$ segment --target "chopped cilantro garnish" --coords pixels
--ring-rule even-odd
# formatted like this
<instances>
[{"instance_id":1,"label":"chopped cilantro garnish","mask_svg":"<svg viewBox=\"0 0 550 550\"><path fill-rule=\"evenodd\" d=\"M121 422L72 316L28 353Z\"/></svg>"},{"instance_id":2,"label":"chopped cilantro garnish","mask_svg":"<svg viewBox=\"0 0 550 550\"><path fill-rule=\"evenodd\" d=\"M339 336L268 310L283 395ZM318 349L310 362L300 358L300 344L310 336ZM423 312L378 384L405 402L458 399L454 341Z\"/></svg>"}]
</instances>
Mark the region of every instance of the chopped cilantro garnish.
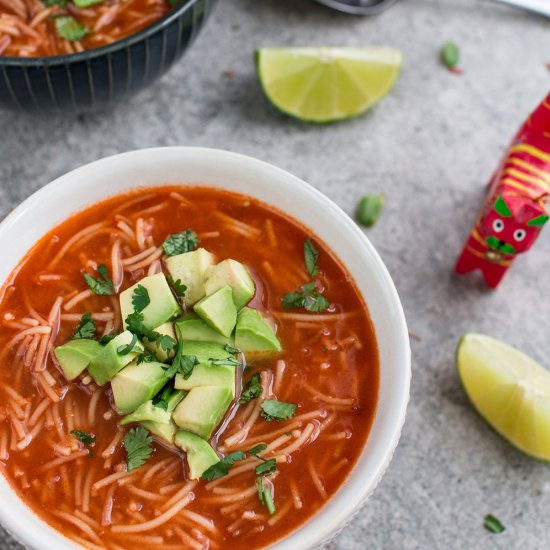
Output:
<instances>
[{"instance_id":1,"label":"chopped cilantro garnish","mask_svg":"<svg viewBox=\"0 0 550 550\"><path fill-rule=\"evenodd\" d=\"M58 36L69 41L78 41L83 39L89 32L88 28L80 23L73 17L69 15L61 15L54 18L56 31Z\"/></svg>"},{"instance_id":2,"label":"chopped cilantro garnish","mask_svg":"<svg viewBox=\"0 0 550 550\"><path fill-rule=\"evenodd\" d=\"M113 334L108 334L110 335L103 335L99 340L99 342L100 344L105 346L107 344L117 336Z\"/></svg>"},{"instance_id":3,"label":"chopped cilantro garnish","mask_svg":"<svg viewBox=\"0 0 550 550\"><path fill-rule=\"evenodd\" d=\"M139 337L143 337L152 342L156 342L158 346L166 351L170 351L173 350L177 343L175 339L170 336L161 334L146 327L143 322L144 317L142 312L134 312L126 317L125 323L128 330Z\"/></svg>"},{"instance_id":4,"label":"chopped cilantro garnish","mask_svg":"<svg viewBox=\"0 0 550 550\"><path fill-rule=\"evenodd\" d=\"M153 405L166 411L168 407L168 400L172 394L173 390L172 386L167 386L164 390L153 399Z\"/></svg>"},{"instance_id":5,"label":"chopped cilantro garnish","mask_svg":"<svg viewBox=\"0 0 550 550\"><path fill-rule=\"evenodd\" d=\"M229 357L221 359L216 359L210 358L207 362L211 365L222 365L233 366L237 366L241 364L240 361L232 357Z\"/></svg>"},{"instance_id":6,"label":"chopped cilantro garnish","mask_svg":"<svg viewBox=\"0 0 550 550\"><path fill-rule=\"evenodd\" d=\"M143 465L149 458L152 452L152 439L147 429L139 425L138 427L131 429L124 438L123 445L126 452L126 457L127 473Z\"/></svg>"},{"instance_id":7,"label":"chopped cilantro garnish","mask_svg":"<svg viewBox=\"0 0 550 550\"><path fill-rule=\"evenodd\" d=\"M184 379L188 379L191 375L195 366L200 362L195 355L185 355L183 352L183 340L180 340L177 344L176 353L172 361L172 365L165 369L165 376L169 379L173 378L178 373L183 375Z\"/></svg>"},{"instance_id":8,"label":"chopped cilantro garnish","mask_svg":"<svg viewBox=\"0 0 550 550\"><path fill-rule=\"evenodd\" d=\"M319 255L319 253L315 247L310 239L306 239L304 243L304 257L306 268L308 272L311 276L318 276L318 268L317 264Z\"/></svg>"},{"instance_id":9,"label":"chopped cilantro garnish","mask_svg":"<svg viewBox=\"0 0 550 550\"><path fill-rule=\"evenodd\" d=\"M117 353L120 355L126 355L134 350L134 348L138 340L138 338L136 334L132 334L132 339L130 343L126 345L122 345L117 348Z\"/></svg>"},{"instance_id":10,"label":"chopped cilantro garnish","mask_svg":"<svg viewBox=\"0 0 550 550\"><path fill-rule=\"evenodd\" d=\"M263 463L259 465L255 468L256 475L269 475L273 473L277 470L277 466L276 459L272 458L267 460L263 459ZM257 457L260 458L262 457Z\"/></svg>"},{"instance_id":11,"label":"chopped cilantro garnish","mask_svg":"<svg viewBox=\"0 0 550 550\"><path fill-rule=\"evenodd\" d=\"M164 335L157 333L155 333L159 335L158 336L155 341L158 347L162 349L167 352L172 351L177 344L176 340L172 337L168 335Z\"/></svg>"},{"instance_id":12,"label":"chopped cilantro garnish","mask_svg":"<svg viewBox=\"0 0 550 550\"><path fill-rule=\"evenodd\" d=\"M192 251L198 246L199 242L198 235L193 231L188 229L183 232L171 235L165 240L162 246L164 251L167 256L172 256Z\"/></svg>"},{"instance_id":13,"label":"chopped cilantro garnish","mask_svg":"<svg viewBox=\"0 0 550 550\"><path fill-rule=\"evenodd\" d=\"M180 279L174 280L172 276L167 274L166 278L168 282L179 297L184 297L187 289L187 286L182 283Z\"/></svg>"},{"instance_id":14,"label":"chopped cilantro garnish","mask_svg":"<svg viewBox=\"0 0 550 550\"><path fill-rule=\"evenodd\" d=\"M317 290L316 283L313 281L304 285L297 291L293 291L286 294L282 297L282 304L285 309L294 309L303 308L311 312L323 312L328 308L329 304L328 300Z\"/></svg>"},{"instance_id":15,"label":"chopped cilantro garnish","mask_svg":"<svg viewBox=\"0 0 550 550\"><path fill-rule=\"evenodd\" d=\"M95 444L96 439L95 435L90 434L84 431L75 429L76 430L71 430L70 434L74 437L80 442L84 444L88 449L88 456L93 457L95 456L92 450L92 448Z\"/></svg>"},{"instance_id":16,"label":"chopped cilantro garnish","mask_svg":"<svg viewBox=\"0 0 550 550\"><path fill-rule=\"evenodd\" d=\"M86 8L93 5L98 4L103 2L105 0L72 0L76 7L81 8Z\"/></svg>"},{"instance_id":17,"label":"chopped cilantro garnish","mask_svg":"<svg viewBox=\"0 0 550 550\"><path fill-rule=\"evenodd\" d=\"M138 312L142 312L150 303L150 299L148 291L145 287L138 283L132 295L131 301L135 311Z\"/></svg>"},{"instance_id":18,"label":"chopped cilantro garnish","mask_svg":"<svg viewBox=\"0 0 550 550\"><path fill-rule=\"evenodd\" d=\"M257 479L256 484L260 501L269 511L270 515L274 515L276 511L271 492L268 487L265 486L263 477L259 476Z\"/></svg>"},{"instance_id":19,"label":"chopped cilantro garnish","mask_svg":"<svg viewBox=\"0 0 550 550\"><path fill-rule=\"evenodd\" d=\"M249 454L256 457L257 458L262 458L256 455L259 455L257 454L263 451L267 448L267 444L263 443L261 443L246 451Z\"/></svg>"},{"instance_id":20,"label":"chopped cilantro garnish","mask_svg":"<svg viewBox=\"0 0 550 550\"><path fill-rule=\"evenodd\" d=\"M505 529L504 525L497 518L491 514L487 514L484 519L484 527L492 533L497 534L502 533Z\"/></svg>"},{"instance_id":21,"label":"chopped cilantro garnish","mask_svg":"<svg viewBox=\"0 0 550 550\"><path fill-rule=\"evenodd\" d=\"M262 410L261 415L267 422L275 420L279 421L288 419L295 415L296 405L294 404L273 400L265 400L260 406Z\"/></svg>"},{"instance_id":22,"label":"chopped cilantro garnish","mask_svg":"<svg viewBox=\"0 0 550 550\"><path fill-rule=\"evenodd\" d=\"M100 277L97 279L93 278L92 276L85 272L83 275L86 282L88 286L95 294L100 295L111 295L115 294L114 286L112 282L109 277L107 269L105 265L99 265L97 269Z\"/></svg>"},{"instance_id":23,"label":"chopped cilantro garnish","mask_svg":"<svg viewBox=\"0 0 550 550\"><path fill-rule=\"evenodd\" d=\"M240 350L229 344L227 344L224 346L224 350L229 353L237 355L236 354L240 353Z\"/></svg>"},{"instance_id":24,"label":"chopped cilantro garnish","mask_svg":"<svg viewBox=\"0 0 550 550\"><path fill-rule=\"evenodd\" d=\"M78 324L76 325L73 334L69 337L72 339L96 339L96 328L91 313L84 313L81 318Z\"/></svg>"},{"instance_id":25,"label":"chopped cilantro garnish","mask_svg":"<svg viewBox=\"0 0 550 550\"><path fill-rule=\"evenodd\" d=\"M328 351L328 348L325 346L322 347L322 352L325 353L329 352Z\"/></svg>"},{"instance_id":26,"label":"chopped cilantro garnish","mask_svg":"<svg viewBox=\"0 0 550 550\"><path fill-rule=\"evenodd\" d=\"M139 355L137 362L138 365L144 362L159 362L159 360L155 354L155 353L149 351L145 351L143 354Z\"/></svg>"},{"instance_id":27,"label":"chopped cilantro garnish","mask_svg":"<svg viewBox=\"0 0 550 550\"><path fill-rule=\"evenodd\" d=\"M67 7L67 4L68 0L46 0L45 5L47 7L51 7L57 5L58 5L63 8Z\"/></svg>"},{"instance_id":28,"label":"chopped cilantro garnish","mask_svg":"<svg viewBox=\"0 0 550 550\"><path fill-rule=\"evenodd\" d=\"M241 404L247 403L253 399L255 399L261 395L262 391L261 379L259 374L255 373L249 380L241 394L238 402Z\"/></svg>"},{"instance_id":29,"label":"chopped cilantro garnish","mask_svg":"<svg viewBox=\"0 0 550 550\"><path fill-rule=\"evenodd\" d=\"M209 467L206 471L204 471L201 477L203 480L210 481L226 476L233 465L237 461L242 461L245 457L245 453L242 451L237 451L227 455L222 459L218 462Z\"/></svg>"}]
</instances>

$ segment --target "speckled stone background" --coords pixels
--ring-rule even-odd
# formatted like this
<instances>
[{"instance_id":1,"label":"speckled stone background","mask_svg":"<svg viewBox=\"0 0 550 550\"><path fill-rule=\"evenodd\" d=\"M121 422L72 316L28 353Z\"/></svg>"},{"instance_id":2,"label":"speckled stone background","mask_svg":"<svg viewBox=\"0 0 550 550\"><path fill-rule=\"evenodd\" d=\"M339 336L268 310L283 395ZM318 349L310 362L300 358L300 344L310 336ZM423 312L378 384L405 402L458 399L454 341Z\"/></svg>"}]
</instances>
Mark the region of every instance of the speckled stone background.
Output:
<instances>
[{"instance_id":1,"label":"speckled stone background","mask_svg":"<svg viewBox=\"0 0 550 550\"><path fill-rule=\"evenodd\" d=\"M550 269L550 229L546 229L532 252L519 259L498 292L487 292L475 278L459 279L452 275L453 263L482 202L486 182L518 125L550 88L550 23L542 18L482 0L403 0L381 16L366 18L339 15L308 0L222 0L205 31L183 61L159 83L113 111L71 119L44 118L0 112L0 215L4 216L23 199L54 178L82 164L115 153L149 146L197 145L229 149L265 159L306 179L351 213L359 197L367 191L383 191L388 204L377 226L368 233L395 279L411 329L421 339L412 341L413 377L408 418L394 460L372 498L350 525L329 546L330 550L397 549L550 549L550 468L522 456L486 427L467 404L455 374L453 358L456 342L465 331L482 331L512 342L550 367L550 297L547 286ZM294 45L349 45L382 44L401 48L405 57L403 72L391 95L365 117L349 122L323 127L298 123L276 112L265 100L256 81L252 52L257 46ZM464 74L458 77L439 66L438 49L445 40L455 40L462 49ZM490 511L508 527L500 536L483 530L483 516ZM8 536L0 532L0 550L18 547ZM234 70L233 79L222 74Z\"/></svg>"}]
</instances>

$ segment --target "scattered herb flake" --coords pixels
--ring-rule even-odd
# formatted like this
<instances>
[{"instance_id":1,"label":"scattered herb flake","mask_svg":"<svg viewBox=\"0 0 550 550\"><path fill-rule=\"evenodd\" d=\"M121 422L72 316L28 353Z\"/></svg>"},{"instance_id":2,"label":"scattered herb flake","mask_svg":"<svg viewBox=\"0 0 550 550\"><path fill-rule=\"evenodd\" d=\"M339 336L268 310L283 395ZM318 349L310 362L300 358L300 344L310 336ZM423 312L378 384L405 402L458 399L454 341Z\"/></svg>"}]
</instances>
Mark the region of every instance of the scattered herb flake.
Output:
<instances>
[{"instance_id":1,"label":"scattered herb flake","mask_svg":"<svg viewBox=\"0 0 550 550\"><path fill-rule=\"evenodd\" d=\"M69 337L72 339L96 339L96 328L91 313L84 313L81 318L78 324L76 325L73 334Z\"/></svg>"},{"instance_id":2,"label":"scattered herb flake","mask_svg":"<svg viewBox=\"0 0 550 550\"><path fill-rule=\"evenodd\" d=\"M188 229L180 233L170 235L164 242L162 246L164 251L167 256L172 256L192 251L198 246L199 242L198 235L193 231Z\"/></svg>"},{"instance_id":3,"label":"scattered herb flake","mask_svg":"<svg viewBox=\"0 0 550 550\"><path fill-rule=\"evenodd\" d=\"M70 434L74 437L80 442L81 442L87 446L91 446L94 445L96 438L95 436L84 431L75 429L70 432Z\"/></svg>"},{"instance_id":4,"label":"scattered herb flake","mask_svg":"<svg viewBox=\"0 0 550 550\"><path fill-rule=\"evenodd\" d=\"M46 0L45 5L47 7L51 7L57 5L61 7L62 8L66 8L67 6L67 1L69 0Z\"/></svg>"},{"instance_id":5,"label":"scattered herb flake","mask_svg":"<svg viewBox=\"0 0 550 550\"><path fill-rule=\"evenodd\" d=\"M286 420L294 416L297 405L274 400L266 400L259 406L262 410L261 415L268 422L275 420L279 421Z\"/></svg>"},{"instance_id":6,"label":"scattered herb flake","mask_svg":"<svg viewBox=\"0 0 550 550\"><path fill-rule=\"evenodd\" d=\"M184 379L188 379L191 375L195 366L200 363L198 359L195 355L187 355L183 354L183 342L181 339L177 344L176 353L172 361L172 365L165 369L165 376L170 379L174 377L178 373L183 375Z\"/></svg>"},{"instance_id":7,"label":"scattered herb flake","mask_svg":"<svg viewBox=\"0 0 550 550\"><path fill-rule=\"evenodd\" d=\"M455 43L451 42L445 42L441 48L440 57L441 55L441 61L446 68L451 69L455 69L459 63L460 57L460 51L458 47Z\"/></svg>"},{"instance_id":8,"label":"scattered herb flake","mask_svg":"<svg viewBox=\"0 0 550 550\"><path fill-rule=\"evenodd\" d=\"M143 337L147 338L150 342L154 342L161 336L159 333L152 330L146 327L143 322L144 317L142 312L134 312L126 317L125 322L127 330L128 330L139 337Z\"/></svg>"},{"instance_id":9,"label":"scattered herb flake","mask_svg":"<svg viewBox=\"0 0 550 550\"><path fill-rule=\"evenodd\" d=\"M317 290L315 281L313 281L304 285L297 291L292 291L284 295L281 300L282 304L285 309L296 309L303 308L310 312L323 312L327 310L329 306L328 300Z\"/></svg>"},{"instance_id":10,"label":"scattered herb flake","mask_svg":"<svg viewBox=\"0 0 550 550\"><path fill-rule=\"evenodd\" d=\"M105 0L72 0L75 6L79 8L86 8L90 6L101 3Z\"/></svg>"},{"instance_id":11,"label":"scattered herb flake","mask_svg":"<svg viewBox=\"0 0 550 550\"><path fill-rule=\"evenodd\" d=\"M180 297L184 297L187 289L187 286L182 283L180 279L174 280L172 276L167 274L166 278L168 282L172 287L176 294Z\"/></svg>"},{"instance_id":12,"label":"scattered herb flake","mask_svg":"<svg viewBox=\"0 0 550 550\"><path fill-rule=\"evenodd\" d=\"M73 17L69 15L61 15L54 18L56 33L57 31L58 36L69 41L78 41L83 39L89 32L88 28L80 23Z\"/></svg>"},{"instance_id":13,"label":"scattered herb flake","mask_svg":"<svg viewBox=\"0 0 550 550\"><path fill-rule=\"evenodd\" d=\"M244 452L240 451L236 451L227 455L217 463L210 466L207 470L203 472L201 478L206 481L210 481L226 476L229 472L234 463L238 461L244 460L245 456Z\"/></svg>"},{"instance_id":14,"label":"scattered herb flake","mask_svg":"<svg viewBox=\"0 0 550 550\"><path fill-rule=\"evenodd\" d=\"M152 451L152 439L147 429L139 425L138 427L131 429L124 438L123 445L126 452L126 457L127 473L141 466L150 458Z\"/></svg>"},{"instance_id":15,"label":"scattered herb flake","mask_svg":"<svg viewBox=\"0 0 550 550\"><path fill-rule=\"evenodd\" d=\"M122 355L126 355L133 351L138 339L136 334L132 334L132 339L129 344L125 345L122 345L117 348L117 354Z\"/></svg>"},{"instance_id":16,"label":"scattered herb flake","mask_svg":"<svg viewBox=\"0 0 550 550\"><path fill-rule=\"evenodd\" d=\"M322 347L322 352L325 353L329 352L328 351L328 348L325 346Z\"/></svg>"},{"instance_id":17,"label":"scattered herb flake","mask_svg":"<svg viewBox=\"0 0 550 550\"><path fill-rule=\"evenodd\" d=\"M249 380L242 392L240 397L238 401L241 405L257 398L261 395L262 391L261 379L259 374L255 373Z\"/></svg>"},{"instance_id":18,"label":"scattered herb flake","mask_svg":"<svg viewBox=\"0 0 550 550\"><path fill-rule=\"evenodd\" d=\"M240 350L229 344L227 344L224 346L224 350L229 353L232 354L236 355L236 354L240 353Z\"/></svg>"},{"instance_id":19,"label":"scattered herb flake","mask_svg":"<svg viewBox=\"0 0 550 550\"><path fill-rule=\"evenodd\" d=\"M228 358L217 359L211 358L208 360L208 364L213 365L239 366L241 363L240 361L233 357L226 357Z\"/></svg>"},{"instance_id":20,"label":"scattered herb flake","mask_svg":"<svg viewBox=\"0 0 550 550\"><path fill-rule=\"evenodd\" d=\"M370 227L374 226L378 219L385 204L385 197L381 194L366 194L361 199L358 204L356 211L356 218L359 223L360 224L366 227Z\"/></svg>"},{"instance_id":21,"label":"scattered herb flake","mask_svg":"<svg viewBox=\"0 0 550 550\"><path fill-rule=\"evenodd\" d=\"M277 470L277 464L275 458L270 458L272 459L265 460L255 468L255 473L260 476L263 475L269 475L273 473Z\"/></svg>"},{"instance_id":22,"label":"scattered herb flake","mask_svg":"<svg viewBox=\"0 0 550 550\"><path fill-rule=\"evenodd\" d=\"M306 239L304 243L304 257L306 268L308 272L311 276L318 276L318 266L317 264L319 256L319 252L315 247L310 239Z\"/></svg>"},{"instance_id":23,"label":"scattered herb flake","mask_svg":"<svg viewBox=\"0 0 550 550\"><path fill-rule=\"evenodd\" d=\"M484 519L484 527L492 533L497 534L502 533L505 529L504 525L497 518L491 514L487 514Z\"/></svg>"},{"instance_id":24,"label":"scattered herb flake","mask_svg":"<svg viewBox=\"0 0 550 550\"><path fill-rule=\"evenodd\" d=\"M154 353L149 351L146 351L138 357L137 363L138 365L144 362L160 362L159 360Z\"/></svg>"},{"instance_id":25,"label":"scattered herb flake","mask_svg":"<svg viewBox=\"0 0 550 550\"><path fill-rule=\"evenodd\" d=\"M251 455L261 459L264 460L263 458L257 456L260 452L264 451L267 447L267 444L263 443L261 443L250 449L246 451L246 452Z\"/></svg>"},{"instance_id":26,"label":"scattered herb flake","mask_svg":"<svg viewBox=\"0 0 550 550\"><path fill-rule=\"evenodd\" d=\"M100 277L97 279L94 278L89 274L85 272L83 275L86 282L88 286L95 294L100 295L111 295L115 294L114 286L112 282L109 277L107 269L105 265L99 265L97 269Z\"/></svg>"},{"instance_id":27,"label":"scattered herb flake","mask_svg":"<svg viewBox=\"0 0 550 550\"><path fill-rule=\"evenodd\" d=\"M150 303L150 299L148 291L142 284L138 284L135 289L132 295L131 301L135 311L138 312L142 312Z\"/></svg>"},{"instance_id":28,"label":"scattered herb flake","mask_svg":"<svg viewBox=\"0 0 550 550\"><path fill-rule=\"evenodd\" d=\"M171 386L167 386L153 401L154 406L163 410L167 411L168 407L168 400L171 396L173 391Z\"/></svg>"},{"instance_id":29,"label":"scattered herb flake","mask_svg":"<svg viewBox=\"0 0 550 550\"><path fill-rule=\"evenodd\" d=\"M172 337L168 335L164 335L157 333L155 334L159 334L155 341L158 347L162 349L167 352L169 352L173 350L177 344L176 340Z\"/></svg>"},{"instance_id":30,"label":"scattered herb flake","mask_svg":"<svg viewBox=\"0 0 550 550\"><path fill-rule=\"evenodd\" d=\"M264 478L260 475L257 479L256 484L260 501L269 511L270 515L274 515L276 511L272 496L269 487L266 487L264 483Z\"/></svg>"},{"instance_id":31,"label":"scattered herb flake","mask_svg":"<svg viewBox=\"0 0 550 550\"><path fill-rule=\"evenodd\" d=\"M104 335L99 339L99 343L104 346L106 345L117 336L113 334L108 334L110 335Z\"/></svg>"}]
</instances>

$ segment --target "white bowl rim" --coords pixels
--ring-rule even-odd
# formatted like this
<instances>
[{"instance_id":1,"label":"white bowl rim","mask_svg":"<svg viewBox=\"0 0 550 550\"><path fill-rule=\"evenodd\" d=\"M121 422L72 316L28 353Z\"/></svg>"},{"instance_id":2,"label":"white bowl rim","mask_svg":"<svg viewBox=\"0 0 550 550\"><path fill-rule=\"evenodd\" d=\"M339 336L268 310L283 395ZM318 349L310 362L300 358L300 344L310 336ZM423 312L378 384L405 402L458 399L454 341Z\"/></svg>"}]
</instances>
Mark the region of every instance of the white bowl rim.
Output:
<instances>
[{"instance_id":1,"label":"white bowl rim","mask_svg":"<svg viewBox=\"0 0 550 550\"><path fill-rule=\"evenodd\" d=\"M349 477L325 505L304 523L271 546L271 550L295 550L312 548L330 539L345 526L360 509L380 481L391 460L401 434L409 398L411 367L409 336L403 308L390 275L377 252L361 229L341 208L319 191L299 178L266 162L244 155L223 150L194 147L159 147L121 153L89 163L63 175L36 191L11 212L0 224L0 245L5 234L15 230L16 225L33 211L53 193L67 191L84 175L146 159L174 159L181 156L206 159L221 166L232 163L263 174L269 179L284 181L298 193L306 195L319 207L334 215L338 226L360 244L364 254L373 264L388 303L388 311L391 318L393 355L399 378L392 381L390 409L385 412L382 420L377 410L367 442L361 454L361 459L369 445L374 428L380 422L384 423L383 442L369 452L371 471L358 473L357 462L349 478L356 475L364 478L361 486L345 491ZM79 547L39 518L19 498L2 475L0 475L0 523L26 547L53 550L69 550ZM90 201L83 200L72 212L77 212L101 199ZM41 231L42 235L68 217L69 214L55 221L45 230ZM103 194L103 199L133 188L125 186L110 194ZM327 515L326 511L338 496L338 507ZM311 226L297 215L289 214L307 227ZM199 185L185 181L184 174L177 184ZM259 199L284 211L275 203L263 199ZM350 271L358 286L357 275ZM253 197L254 192L240 191ZM18 257L21 261L28 248ZM381 362L380 367L381 379L383 367Z\"/></svg>"}]
</instances>

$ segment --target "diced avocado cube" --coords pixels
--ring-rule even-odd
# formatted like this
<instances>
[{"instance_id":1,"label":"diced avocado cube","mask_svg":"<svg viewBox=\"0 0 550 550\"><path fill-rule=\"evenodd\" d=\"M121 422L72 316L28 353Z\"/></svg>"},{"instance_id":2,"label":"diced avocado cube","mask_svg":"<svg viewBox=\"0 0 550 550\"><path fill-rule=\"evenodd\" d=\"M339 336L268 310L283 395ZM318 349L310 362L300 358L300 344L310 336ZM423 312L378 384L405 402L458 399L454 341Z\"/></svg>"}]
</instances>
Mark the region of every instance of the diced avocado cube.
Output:
<instances>
[{"instance_id":1,"label":"diced avocado cube","mask_svg":"<svg viewBox=\"0 0 550 550\"><path fill-rule=\"evenodd\" d=\"M237 316L237 310L233 301L231 287L226 285L198 302L194 307L194 311L210 326L226 337L229 337L235 327Z\"/></svg>"},{"instance_id":2,"label":"diced avocado cube","mask_svg":"<svg viewBox=\"0 0 550 550\"><path fill-rule=\"evenodd\" d=\"M205 285L206 296L212 294L217 290L226 285L231 287L233 295L233 300L238 311L247 304L252 298L255 292L255 286L248 270L243 264L232 259L227 259L208 269Z\"/></svg>"},{"instance_id":3,"label":"diced avocado cube","mask_svg":"<svg viewBox=\"0 0 550 550\"><path fill-rule=\"evenodd\" d=\"M156 355L156 357L162 361L166 361L174 356L175 352L174 349L168 352L163 349L156 344L156 342L151 342L147 339L145 337L143 342L145 347ZM174 328L172 322L167 322L152 330L162 335L166 335L176 339Z\"/></svg>"},{"instance_id":4,"label":"diced avocado cube","mask_svg":"<svg viewBox=\"0 0 550 550\"><path fill-rule=\"evenodd\" d=\"M166 265L168 270L174 281L180 280L182 284L186 286L186 290L183 301L186 306L190 307L205 296L205 292L204 283L206 270L214 264L214 256L209 252L201 247L196 250L173 256L166 259Z\"/></svg>"},{"instance_id":5,"label":"diced avocado cube","mask_svg":"<svg viewBox=\"0 0 550 550\"><path fill-rule=\"evenodd\" d=\"M126 425L132 423L144 421L150 421L158 423L169 423L171 419L171 413L159 407L154 406L152 400L148 400L135 409L132 413L126 416L120 421L120 425Z\"/></svg>"},{"instance_id":6,"label":"diced avocado cube","mask_svg":"<svg viewBox=\"0 0 550 550\"><path fill-rule=\"evenodd\" d=\"M155 435L169 444L172 445L174 444L174 438L177 428L173 421L166 423L159 423L152 421L143 421L139 423L147 429L154 435Z\"/></svg>"},{"instance_id":7,"label":"diced avocado cube","mask_svg":"<svg viewBox=\"0 0 550 550\"><path fill-rule=\"evenodd\" d=\"M176 408L173 414L173 420L180 428L192 432L205 439L209 439L224 416L233 399L232 392L229 388L218 386L200 386L192 389Z\"/></svg>"},{"instance_id":8,"label":"diced avocado cube","mask_svg":"<svg viewBox=\"0 0 550 550\"><path fill-rule=\"evenodd\" d=\"M166 401L166 410L170 413L172 413L183 398L187 395L188 391L178 391L174 390L170 396Z\"/></svg>"},{"instance_id":9,"label":"diced avocado cube","mask_svg":"<svg viewBox=\"0 0 550 550\"><path fill-rule=\"evenodd\" d=\"M232 338L224 336L212 328L196 315L192 313L190 313L179 319L175 323L175 327L178 338L187 341L199 341L216 342L222 344L227 344L232 342Z\"/></svg>"},{"instance_id":10,"label":"diced avocado cube","mask_svg":"<svg viewBox=\"0 0 550 550\"><path fill-rule=\"evenodd\" d=\"M128 331L124 331L108 343L92 360L88 368L88 372L100 387L112 379L115 375L144 351L142 343L137 341L132 351L126 354L121 354L117 352L120 347L129 345L133 339L133 334Z\"/></svg>"},{"instance_id":11,"label":"diced avocado cube","mask_svg":"<svg viewBox=\"0 0 550 550\"><path fill-rule=\"evenodd\" d=\"M213 465L219 462L219 457L209 444L205 440L190 432L182 430L178 430L174 440L176 445L186 453L189 470L189 475L191 479L199 479L206 470Z\"/></svg>"},{"instance_id":12,"label":"diced avocado cube","mask_svg":"<svg viewBox=\"0 0 550 550\"><path fill-rule=\"evenodd\" d=\"M280 342L272 328L259 312L250 308L244 308L238 313L235 335L235 345L240 351L250 354L261 354L278 353L282 351L282 347Z\"/></svg>"},{"instance_id":13,"label":"diced avocado cube","mask_svg":"<svg viewBox=\"0 0 550 550\"><path fill-rule=\"evenodd\" d=\"M75 339L55 348L54 353L67 380L71 381L80 375L88 366L94 357L104 349L97 341L88 339Z\"/></svg>"},{"instance_id":14,"label":"diced avocado cube","mask_svg":"<svg viewBox=\"0 0 550 550\"><path fill-rule=\"evenodd\" d=\"M200 363L208 363L208 359L226 359L234 356L233 354L227 351L224 345L211 342L200 342L184 341L183 346L183 355L192 355L196 356Z\"/></svg>"},{"instance_id":15,"label":"diced avocado cube","mask_svg":"<svg viewBox=\"0 0 550 550\"><path fill-rule=\"evenodd\" d=\"M137 283L124 291L120 295L120 306L122 319L125 325L127 316L135 311L132 302L132 298L138 285L140 285L146 289L149 297L150 302L142 311L144 324L147 328L152 329L159 326L173 318L181 313L181 309L168 284L166 278L162 272L154 275L143 278Z\"/></svg>"},{"instance_id":16,"label":"diced avocado cube","mask_svg":"<svg viewBox=\"0 0 550 550\"><path fill-rule=\"evenodd\" d=\"M191 375L186 379L180 374L176 375L175 380L175 388L183 390L191 390L196 387L205 386L221 386L230 389L232 393L232 398L235 398L236 369L234 366L226 365L213 365L199 364L194 367Z\"/></svg>"},{"instance_id":17,"label":"diced avocado cube","mask_svg":"<svg viewBox=\"0 0 550 550\"><path fill-rule=\"evenodd\" d=\"M165 374L165 365L158 362L144 362L129 365L122 370L112 379L111 384L114 402L118 411L124 414L133 412L141 405L154 397L167 382Z\"/></svg>"}]
</instances>

